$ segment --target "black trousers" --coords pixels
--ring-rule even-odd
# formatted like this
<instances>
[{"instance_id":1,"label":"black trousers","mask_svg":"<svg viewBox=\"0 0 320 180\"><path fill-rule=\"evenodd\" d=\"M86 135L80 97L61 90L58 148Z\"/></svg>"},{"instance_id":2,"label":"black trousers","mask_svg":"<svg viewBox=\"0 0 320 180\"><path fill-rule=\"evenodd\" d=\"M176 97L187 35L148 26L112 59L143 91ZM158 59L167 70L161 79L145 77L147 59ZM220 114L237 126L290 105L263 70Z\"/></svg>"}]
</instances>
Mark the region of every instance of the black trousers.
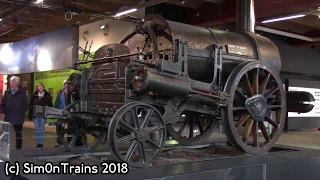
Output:
<instances>
[{"instance_id":1,"label":"black trousers","mask_svg":"<svg viewBox=\"0 0 320 180\"><path fill-rule=\"evenodd\" d=\"M64 129L60 123L57 123L56 125L59 130L63 130ZM58 136L57 137L57 144L61 145L62 144Z\"/></svg>"},{"instance_id":2,"label":"black trousers","mask_svg":"<svg viewBox=\"0 0 320 180\"><path fill-rule=\"evenodd\" d=\"M22 139L22 134L23 124L19 125L14 125L15 135L16 143L16 147L17 149L21 149L22 147L23 142Z\"/></svg>"}]
</instances>

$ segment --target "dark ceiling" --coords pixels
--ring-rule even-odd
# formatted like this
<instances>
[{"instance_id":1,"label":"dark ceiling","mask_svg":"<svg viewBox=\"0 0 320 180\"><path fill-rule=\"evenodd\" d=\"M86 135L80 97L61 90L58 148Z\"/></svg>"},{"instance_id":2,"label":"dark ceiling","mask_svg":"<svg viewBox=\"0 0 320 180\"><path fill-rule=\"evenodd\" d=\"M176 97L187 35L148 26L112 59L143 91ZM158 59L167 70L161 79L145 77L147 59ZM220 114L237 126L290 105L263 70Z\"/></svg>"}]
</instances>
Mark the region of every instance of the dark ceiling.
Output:
<instances>
[{"instance_id":1,"label":"dark ceiling","mask_svg":"<svg viewBox=\"0 0 320 180\"><path fill-rule=\"evenodd\" d=\"M45 0L39 4L35 4L36 0L0 0L0 29L0 43L11 42L21 40L70 25L77 24L79 25L109 17L120 10L126 7L131 7L141 3L140 0L49 0ZM256 22L258 26L264 27L287 32L311 38L316 38L320 37L320 21L318 7L320 7L320 0L255 0L255 6ZM171 7L174 6L184 9L183 22L185 23L203 26L215 26L235 22L236 12L236 0L169 0L164 3ZM298 13L305 13L305 17L277 22L262 24L261 21L266 19ZM164 4L161 0L152 0L155 4L160 3ZM319 42L307 42L303 41L304 44L313 44ZM301 44L301 42L295 42L293 43Z\"/></svg>"}]
</instances>

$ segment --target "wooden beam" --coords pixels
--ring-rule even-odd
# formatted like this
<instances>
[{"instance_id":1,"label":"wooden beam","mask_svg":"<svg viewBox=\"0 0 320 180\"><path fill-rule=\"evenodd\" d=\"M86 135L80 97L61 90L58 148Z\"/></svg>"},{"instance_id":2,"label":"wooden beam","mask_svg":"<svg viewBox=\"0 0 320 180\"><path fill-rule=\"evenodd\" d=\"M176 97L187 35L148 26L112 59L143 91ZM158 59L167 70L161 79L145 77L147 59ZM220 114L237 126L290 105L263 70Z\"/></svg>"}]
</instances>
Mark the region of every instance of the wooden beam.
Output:
<instances>
[{"instance_id":1,"label":"wooden beam","mask_svg":"<svg viewBox=\"0 0 320 180\"><path fill-rule=\"evenodd\" d=\"M86 11L94 11L97 13L112 12L116 11L123 6L123 4L115 2L108 2L93 0L95 1L80 0L72 1L62 1L50 0L46 0L48 1L44 1L44 5L51 6L59 6L62 8L68 9L68 8L81 10Z\"/></svg>"}]
</instances>

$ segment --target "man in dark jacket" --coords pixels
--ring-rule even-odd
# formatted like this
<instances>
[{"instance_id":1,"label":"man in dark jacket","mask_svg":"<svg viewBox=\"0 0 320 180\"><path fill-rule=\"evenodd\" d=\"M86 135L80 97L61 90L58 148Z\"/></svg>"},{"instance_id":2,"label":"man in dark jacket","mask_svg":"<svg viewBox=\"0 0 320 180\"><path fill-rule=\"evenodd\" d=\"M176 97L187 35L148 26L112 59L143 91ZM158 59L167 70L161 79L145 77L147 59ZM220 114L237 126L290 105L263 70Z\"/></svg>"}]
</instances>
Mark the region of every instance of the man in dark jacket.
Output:
<instances>
[{"instance_id":1,"label":"man in dark jacket","mask_svg":"<svg viewBox=\"0 0 320 180\"><path fill-rule=\"evenodd\" d=\"M22 147L22 132L24 121L24 115L28 109L28 98L25 90L19 85L20 83L20 78L15 76L14 76L10 78L10 87L5 93L3 98L1 102L1 109L5 116L4 121L9 122L13 125L15 131L16 139L16 149L21 149Z\"/></svg>"}]
</instances>

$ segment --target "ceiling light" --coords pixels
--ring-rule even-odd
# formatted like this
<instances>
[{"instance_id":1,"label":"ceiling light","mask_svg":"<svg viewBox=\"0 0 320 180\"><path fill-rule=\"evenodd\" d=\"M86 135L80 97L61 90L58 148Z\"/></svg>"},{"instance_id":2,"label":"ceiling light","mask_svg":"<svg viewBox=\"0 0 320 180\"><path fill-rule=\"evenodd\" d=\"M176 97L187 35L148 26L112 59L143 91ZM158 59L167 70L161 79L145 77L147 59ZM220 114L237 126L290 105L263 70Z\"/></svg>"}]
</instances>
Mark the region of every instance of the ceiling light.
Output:
<instances>
[{"instance_id":1,"label":"ceiling light","mask_svg":"<svg viewBox=\"0 0 320 180\"><path fill-rule=\"evenodd\" d=\"M277 18L269 20L264 21L261 23L266 23L279 21L291 19L298 18L306 16L302 14L303 15L296 15L290 16L279 18Z\"/></svg>"},{"instance_id":2,"label":"ceiling light","mask_svg":"<svg viewBox=\"0 0 320 180\"><path fill-rule=\"evenodd\" d=\"M105 25L104 24L100 24L100 28L103 29L105 28Z\"/></svg>"},{"instance_id":3,"label":"ceiling light","mask_svg":"<svg viewBox=\"0 0 320 180\"><path fill-rule=\"evenodd\" d=\"M1 19L0 19L1 22L3 20Z\"/></svg>"},{"instance_id":4,"label":"ceiling light","mask_svg":"<svg viewBox=\"0 0 320 180\"><path fill-rule=\"evenodd\" d=\"M137 10L135 7L134 9L130 9L116 14L115 17L117 17L121 16L125 14L131 13L137 11Z\"/></svg>"},{"instance_id":5,"label":"ceiling light","mask_svg":"<svg viewBox=\"0 0 320 180\"><path fill-rule=\"evenodd\" d=\"M44 0L38 0L35 2L40 3Z\"/></svg>"}]
</instances>

